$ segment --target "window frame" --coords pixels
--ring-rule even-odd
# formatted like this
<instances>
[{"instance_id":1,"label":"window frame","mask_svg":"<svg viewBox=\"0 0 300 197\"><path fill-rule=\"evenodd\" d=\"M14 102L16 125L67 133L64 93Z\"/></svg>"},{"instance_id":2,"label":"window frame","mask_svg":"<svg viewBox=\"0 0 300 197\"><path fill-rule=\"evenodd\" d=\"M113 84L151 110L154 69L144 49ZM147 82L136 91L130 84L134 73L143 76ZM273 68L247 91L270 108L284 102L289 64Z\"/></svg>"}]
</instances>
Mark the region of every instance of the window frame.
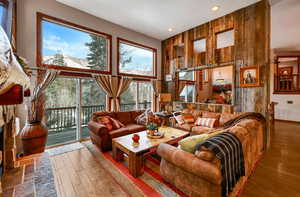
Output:
<instances>
[{"instance_id":1,"label":"window frame","mask_svg":"<svg viewBox=\"0 0 300 197\"><path fill-rule=\"evenodd\" d=\"M7 20L7 14L9 5L9 1L7 0L0 0L0 6L4 7L3 8L3 13L2 17L3 15L2 21L0 21L1 27L3 24L3 28L5 31L7 24L5 21Z\"/></svg>"},{"instance_id":2,"label":"window frame","mask_svg":"<svg viewBox=\"0 0 300 197\"><path fill-rule=\"evenodd\" d=\"M215 44L214 42L215 46L215 49L218 50L226 48L229 48L235 46L236 42L235 44L235 31L234 27L226 29L216 32L215 33ZM227 32L228 31L233 31L233 45L228 46L220 48L216 47L218 46L218 41L217 36L220 34Z\"/></svg>"},{"instance_id":3,"label":"window frame","mask_svg":"<svg viewBox=\"0 0 300 197\"><path fill-rule=\"evenodd\" d=\"M137 79L133 79L131 83L137 83L136 86L137 84L135 99L135 110L140 110L139 107L139 88L140 88L139 84L142 83L149 83L151 86L151 80L147 79L143 79L135 78ZM152 92L151 93L152 97L151 95L151 107L152 109L153 101L153 88L151 88ZM120 95L120 105L122 105L122 95Z\"/></svg>"},{"instance_id":4,"label":"window frame","mask_svg":"<svg viewBox=\"0 0 300 197\"><path fill-rule=\"evenodd\" d=\"M88 77L89 73L112 74L112 36L109 34L98 31L84 26L78 25L68 21L47 15L40 12L37 12L37 29L36 36L37 40L36 45L36 63L38 67L46 67L46 68L62 70L61 74L63 75L74 76L81 76ZM107 52L108 57L107 58L108 64L106 65L108 69L107 71L103 71L95 69L87 69L77 68L62 66L57 65L43 64L42 59L43 58L42 49L43 44L42 39L42 22L45 21L59 25L76 30L87 33L93 34L99 36L105 37L107 39L109 48ZM83 72L88 74L72 73L73 72Z\"/></svg>"},{"instance_id":5,"label":"window frame","mask_svg":"<svg viewBox=\"0 0 300 197\"><path fill-rule=\"evenodd\" d=\"M117 75L122 76L136 77L140 77L148 79L153 79L157 78L157 49L152 47L151 47L141 44L131 41L118 37L117 38ZM139 48L151 51L153 52L153 76L147 75L132 74L124 73L120 72L120 43L122 43L133 46Z\"/></svg>"}]
</instances>

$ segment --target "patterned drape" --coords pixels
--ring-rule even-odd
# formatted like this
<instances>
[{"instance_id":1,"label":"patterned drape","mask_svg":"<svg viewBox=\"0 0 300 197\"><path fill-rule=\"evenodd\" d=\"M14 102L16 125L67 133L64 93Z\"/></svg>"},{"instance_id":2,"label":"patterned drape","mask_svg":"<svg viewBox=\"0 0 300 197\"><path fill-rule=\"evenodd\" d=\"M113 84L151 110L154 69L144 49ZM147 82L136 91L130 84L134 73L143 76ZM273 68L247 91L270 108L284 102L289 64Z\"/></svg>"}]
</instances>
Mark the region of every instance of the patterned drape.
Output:
<instances>
[{"instance_id":1,"label":"patterned drape","mask_svg":"<svg viewBox=\"0 0 300 197\"><path fill-rule=\"evenodd\" d=\"M40 84L35 87L32 94L30 110L28 110L28 121L30 122L41 121L42 117L42 116L40 113L44 112L43 111L44 102L43 102L41 97L45 90L56 78L59 75L60 71L56 70L47 70L45 76Z\"/></svg>"},{"instance_id":2,"label":"patterned drape","mask_svg":"<svg viewBox=\"0 0 300 197\"><path fill-rule=\"evenodd\" d=\"M111 111L120 111L120 100L119 98L121 94L127 90L132 80L128 78L121 78L109 76L103 76L105 75L101 76L94 76L95 79L97 83L106 93L109 98L109 105L111 106L110 109L107 110Z\"/></svg>"}]
</instances>

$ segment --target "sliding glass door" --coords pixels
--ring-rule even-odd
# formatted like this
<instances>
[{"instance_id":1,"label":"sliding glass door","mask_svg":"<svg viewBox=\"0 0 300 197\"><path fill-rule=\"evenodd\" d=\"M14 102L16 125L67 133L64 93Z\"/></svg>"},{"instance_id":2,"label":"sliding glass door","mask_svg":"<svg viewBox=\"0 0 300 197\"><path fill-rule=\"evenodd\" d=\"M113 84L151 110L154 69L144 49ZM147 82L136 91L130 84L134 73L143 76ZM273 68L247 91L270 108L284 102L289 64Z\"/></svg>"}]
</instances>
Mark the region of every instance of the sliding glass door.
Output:
<instances>
[{"instance_id":1,"label":"sliding glass door","mask_svg":"<svg viewBox=\"0 0 300 197\"><path fill-rule=\"evenodd\" d=\"M47 145L49 146L61 144L83 139L89 137L89 132L87 126L93 112L105 110L105 101L106 97L105 92L101 90L93 79L65 78L58 78L46 89L46 108L45 112L46 120L46 124L49 130Z\"/></svg>"}]
</instances>

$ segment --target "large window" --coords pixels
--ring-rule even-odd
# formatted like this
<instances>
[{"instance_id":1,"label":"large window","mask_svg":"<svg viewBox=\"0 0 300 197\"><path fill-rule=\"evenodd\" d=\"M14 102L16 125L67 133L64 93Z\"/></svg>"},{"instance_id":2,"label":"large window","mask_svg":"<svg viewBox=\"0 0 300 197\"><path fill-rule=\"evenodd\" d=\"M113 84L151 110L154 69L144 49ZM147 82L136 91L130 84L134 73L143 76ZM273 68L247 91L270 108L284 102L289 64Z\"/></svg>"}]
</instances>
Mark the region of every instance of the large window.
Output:
<instances>
[{"instance_id":1,"label":"large window","mask_svg":"<svg viewBox=\"0 0 300 197\"><path fill-rule=\"evenodd\" d=\"M179 72L179 82L181 87L182 85L181 92L179 92L179 97L180 101L187 102L195 102L196 94L196 84L195 86L196 81L195 72L189 71L191 72Z\"/></svg>"},{"instance_id":2,"label":"large window","mask_svg":"<svg viewBox=\"0 0 300 197\"><path fill-rule=\"evenodd\" d=\"M121 111L127 111L139 109L147 109L151 108L152 93L153 93L151 84L150 82L138 81L133 81L130 86L121 96Z\"/></svg>"},{"instance_id":3,"label":"large window","mask_svg":"<svg viewBox=\"0 0 300 197\"><path fill-rule=\"evenodd\" d=\"M148 78L152 78L156 76L156 49L148 47L135 43L118 38L118 71L120 74L132 76L143 76Z\"/></svg>"},{"instance_id":4,"label":"large window","mask_svg":"<svg viewBox=\"0 0 300 197\"><path fill-rule=\"evenodd\" d=\"M0 25L3 26L1 27L5 29L6 12L6 10L8 3L6 0L2 1L0 1Z\"/></svg>"},{"instance_id":5,"label":"large window","mask_svg":"<svg viewBox=\"0 0 300 197\"><path fill-rule=\"evenodd\" d=\"M38 57L42 57L39 63L46 65L50 65L68 70L71 69L98 72L111 72L111 65L110 56L111 46L111 36L106 34L102 33L83 27L58 19L38 13L38 21L40 30L38 36L41 43L39 43Z\"/></svg>"}]
</instances>

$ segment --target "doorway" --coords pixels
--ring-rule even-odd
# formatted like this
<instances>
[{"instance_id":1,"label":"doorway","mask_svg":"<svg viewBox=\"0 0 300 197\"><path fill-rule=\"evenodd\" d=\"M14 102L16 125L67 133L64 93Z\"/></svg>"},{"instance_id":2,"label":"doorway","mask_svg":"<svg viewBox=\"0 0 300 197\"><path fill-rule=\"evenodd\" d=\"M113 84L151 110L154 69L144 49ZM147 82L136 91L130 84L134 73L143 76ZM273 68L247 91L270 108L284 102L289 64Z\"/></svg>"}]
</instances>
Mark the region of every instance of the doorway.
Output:
<instances>
[{"instance_id":1,"label":"doorway","mask_svg":"<svg viewBox=\"0 0 300 197\"><path fill-rule=\"evenodd\" d=\"M105 110L105 101L106 95L92 78L74 78L58 77L46 90L45 114L46 124L49 130L47 142L47 146L53 146L82 140L89 137L89 132L87 125L93 112Z\"/></svg>"}]
</instances>

